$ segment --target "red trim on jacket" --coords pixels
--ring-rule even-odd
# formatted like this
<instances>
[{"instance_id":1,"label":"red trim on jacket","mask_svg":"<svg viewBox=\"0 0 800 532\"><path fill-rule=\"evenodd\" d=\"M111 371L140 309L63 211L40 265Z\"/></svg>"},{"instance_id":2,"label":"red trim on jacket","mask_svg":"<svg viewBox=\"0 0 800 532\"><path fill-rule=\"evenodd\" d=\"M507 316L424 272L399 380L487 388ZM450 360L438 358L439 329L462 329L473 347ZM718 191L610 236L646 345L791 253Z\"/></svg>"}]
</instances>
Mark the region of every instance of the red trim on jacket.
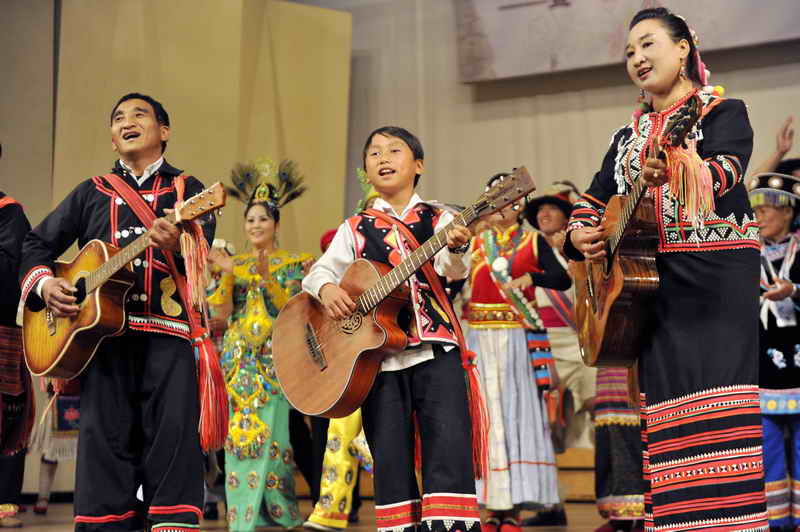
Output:
<instances>
[{"instance_id":1,"label":"red trim on jacket","mask_svg":"<svg viewBox=\"0 0 800 532\"><path fill-rule=\"evenodd\" d=\"M77 515L73 518L75 523L101 523L120 522L134 517L138 514L134 509L123 514L117 515L111 514L103 516L85 516Z\"/></svg>"}]
</instances>

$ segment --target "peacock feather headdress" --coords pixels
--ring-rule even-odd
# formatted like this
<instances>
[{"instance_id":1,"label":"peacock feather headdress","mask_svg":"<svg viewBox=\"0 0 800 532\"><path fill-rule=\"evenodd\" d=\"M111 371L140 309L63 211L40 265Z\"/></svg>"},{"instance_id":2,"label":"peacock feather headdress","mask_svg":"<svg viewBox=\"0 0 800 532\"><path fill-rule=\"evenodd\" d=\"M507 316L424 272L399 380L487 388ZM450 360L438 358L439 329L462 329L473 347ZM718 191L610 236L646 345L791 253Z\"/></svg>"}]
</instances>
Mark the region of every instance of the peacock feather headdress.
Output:
<instances>
[{"instance_id":1,"label":"peacock feather headdress","mask_svg":"<svg viewBox=\"0 0 800 532\"><path fill-rule=\"evenodd\" d=\"M254 161L245 163L237 163L231 171L231 181L234 186L226 186L227 193L232 197L245 203L262 202L266 203L275 209L279 209L302 195L308 189L304 184L304 177L300 175L296 163L291 160L284 160L278 165L266 158L259 158Z\"/></svg>"}]
</instances>

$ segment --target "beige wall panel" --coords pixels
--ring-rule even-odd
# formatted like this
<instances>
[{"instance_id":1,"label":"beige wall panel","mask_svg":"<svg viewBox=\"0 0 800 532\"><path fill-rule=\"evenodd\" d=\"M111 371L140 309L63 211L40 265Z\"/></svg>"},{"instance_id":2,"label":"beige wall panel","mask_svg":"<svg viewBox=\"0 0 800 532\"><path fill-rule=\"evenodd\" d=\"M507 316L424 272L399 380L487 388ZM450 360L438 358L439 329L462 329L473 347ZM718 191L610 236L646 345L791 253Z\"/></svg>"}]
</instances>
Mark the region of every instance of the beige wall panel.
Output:
<instances>
[{"instance_id":1,"label":"beige wall panel","mask_svg":"<svg viewBox=\"0 0 800 532\"><path fill-rule=\"evenodd\" d=\"M319 237L325 230L336 227L342 221L346 167L348 104L350 84L351 18L348 13L320 9L284 2L270 3L268 22L272 41L275 80L276 112L273 118L280 129L282 142L279 147L283 156L297 161L308 183L308 192L283 212L280 234L281 245L291 249L298 249L319 254Z\"/></svg>"},{"instance_id":2,"label":"beige wall panel","mask_svg":"<svg viewBox=\"0 0 800 532\"><path fill-rule=\"evenodd\" d=\"M348 10L353 16L353 68L348 157L348 177L361 162L361 148L368 131L389 123L406 126L419 135L426 151L426 174L419 185L422 196L462 203L472 201L489 175L518 164L527 164L541 189L554 180L568 178L585 188L599 167L613 131L629 120L638 95L621 65L474 85L461 84L458 79L456 13L451 0L297 0L301 3ZM726 86L728 97L743 99L749 106L755 141L751 170L774 150L776 130L790 113L800 118L800 42L792 42L706 54L704 58L712 72L712 81ZM352 208L361 192L351 176L348 185L347 205ZM791 156L800 157L800 143L796 141Z\"/></svg>"},{"instance_id":3,"label":"beige wall panel","mask_svg":"<svg viewBox=\"0 0 800 532\"><path fill-rule=\"evenodd\" d=\"M0 142L3 147L3 155L0 161L0 189L21 202L31 223L37 224L50 208L53 122L53 29L54 9L52 0L3 0L0 6Z\"/></svg>"},{"instance_id":4,"label":"beige wall panel","mask_svg":"<svg viewBox=\"0 0 800 532\"><path fill-rule=\"evenodd\" d=\"M87 177L109 171L115 159L110 142L109 117L112 106L124 93L136 91L151 95L162 102L169 113L172 125L172 136L165 155L172 164L199 178L207 185L226 176L238 150L239 52L240 48L241 1L192 0L107 2L102 0L74 0L63 3L61 35L60 70L56 126L53 202L57 203L78 183ZM233 222L231 216L220 220L220 231Z\"/></svg>"},{"instance_id":5,"label":"beige wall panel","mask_svg":"<svg viewBox=\"0 0 800 532\"><path fill-rule=\"evenodd\" d=\"M61 65L65 73L60 87L56 136L54 201L62 199L77 182L92 174L106 171L115 157L109 148L108 114L117 97L133 89L149 93L164 102L173 123L167 157L172 163L192 173L208 184L220 178L226 181L234 162L261 156L295 158L308 179L309 194L285 210L280 243L290 249L315 251L319 234L341 215L349 82L350 18L349 14L265 0L192 2L179 0L163 3L142 0L134 2L75 1L64 4ZM241 205L233 203L219 223L218 236L233 240L241 250L244 246ZM315 205L325 213L325 205L332 205L331 215L308 220L296 214ZM149 15L158 11L158 19Z\"/></svg>"}]
</instances>

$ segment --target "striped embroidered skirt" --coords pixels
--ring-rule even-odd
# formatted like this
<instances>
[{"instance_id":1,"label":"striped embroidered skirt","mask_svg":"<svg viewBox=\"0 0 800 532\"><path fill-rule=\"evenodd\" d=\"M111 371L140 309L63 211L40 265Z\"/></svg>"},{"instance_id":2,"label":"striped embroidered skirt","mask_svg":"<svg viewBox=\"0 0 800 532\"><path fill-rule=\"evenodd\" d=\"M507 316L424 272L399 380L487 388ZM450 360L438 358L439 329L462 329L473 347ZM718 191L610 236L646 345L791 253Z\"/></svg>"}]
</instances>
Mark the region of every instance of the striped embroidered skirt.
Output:
<instances>
[{"instance_id":1,"label":"striped embroidered skirt","mask_svg":"<svg viewBox=\"0 0 800 532\"><path fill-rule=\"evenodd\" d=\"M595 436L596 440L595 461L595 483L598 511L602 517L614 521L644 519L644 494L646 489L642 474L642 455L639 411L630 406L628 398L627 378L628 370L623 368L599 368L597 375L597 392L595 406Z\"/></svg>"},{"instance_id":2,"label":"striped embroidered skirt","mask_svg":"<svg viewBox=\"0 0 800 532\"><path fill-rule=\"evenodd\" d=\"M653 302L654 318L648 327L653 333L640 358L641 405L644 479L650 484L645 499L645 530L667 532L701 529L705 531L768 531L764 490L761 424L758 385L758 304L759 260L757 251L748 249L686 253L668 253L656 255L661 285Z\"/></svg>"},{"instance_id":3,"label":"striped embroidered skirt","mask_svg":"<svg viewBox=\"0 0 800 532\"><path fill-rule=\"evenodd\" d=\"M535 373L528 348L525 328L478 328L471 324L467 336L468 345L476 354L490 420L488 482L477 481L478 501L490 510L532 509L559 502L556 463L546 411L538 393Z\"/></svg>"}]
</instances>

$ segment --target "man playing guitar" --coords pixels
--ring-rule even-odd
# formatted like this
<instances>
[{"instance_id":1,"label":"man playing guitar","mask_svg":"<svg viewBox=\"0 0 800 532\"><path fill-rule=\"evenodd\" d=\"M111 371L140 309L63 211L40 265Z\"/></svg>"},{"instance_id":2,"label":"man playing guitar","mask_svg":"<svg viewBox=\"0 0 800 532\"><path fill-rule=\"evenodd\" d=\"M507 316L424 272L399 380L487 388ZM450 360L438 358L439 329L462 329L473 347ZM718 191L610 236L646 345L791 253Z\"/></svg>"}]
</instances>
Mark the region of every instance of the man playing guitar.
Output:
<instances>
[{"instance_id":1,"label":"man playing guitar","mask_svg":"<svg viewBox=\"0 0 800 532\"><path fill-rule=\"evenodd\" d=\"M127 297L128 320L122 335L102 340L94 358L81 375L81 434L79 440L75 497L75 530L126 529L189 530L197 527L202 505L202 457L198 434L199 409L195 360L186 308L174 291L176 283L164 251L178 252L180 228L162 217L180 198L183 186L187 198L204 189L200 182L168 164L162 156L170 135L169 116L160 103L147 95L132 93L122 97L113 108L110 118L112 147L120 156L112 171L143 198L158 217L152 225L151 247L131 262L136 279ZM46 305L55 318L76 316L80 308L75 287L63 278L53 277L55 259L77 240L81 248L93 238L122 247L146 232L144 225L106 176L84 180L25 238L21 269L22 300L34 311ZM216 224L210 214L201 221L204 237L211 242ZM144 501L136 500L137 487L143 488Z\"/></svg>"}]
</instances>

